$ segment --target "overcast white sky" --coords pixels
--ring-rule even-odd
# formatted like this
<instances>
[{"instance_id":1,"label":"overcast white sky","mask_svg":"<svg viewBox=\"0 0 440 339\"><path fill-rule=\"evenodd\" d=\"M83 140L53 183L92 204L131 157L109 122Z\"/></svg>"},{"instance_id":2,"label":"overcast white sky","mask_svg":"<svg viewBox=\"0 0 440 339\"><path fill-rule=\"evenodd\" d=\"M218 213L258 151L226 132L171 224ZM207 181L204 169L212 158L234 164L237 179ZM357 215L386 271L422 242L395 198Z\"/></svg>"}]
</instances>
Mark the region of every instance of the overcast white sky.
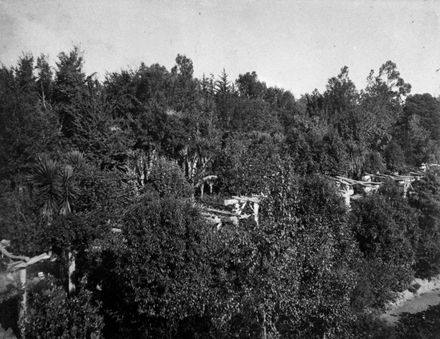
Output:
<instances>
[{"instance_id":1,"label":"overcast white sky","mask_svg":"<svg viewBox=\"0 0 440 339\"><path fill-rule=\"evenodd\" d=\"M166 1L126 0L75 1L35 0L0 0L0 62L8 66L15 64L21 53L29 51L36 55L46 53L54 63L59 52L69 51L75 43L85 51L85 69L88 74L96 71L103 77L106 71L117 71L130 67L137 67L142 61L149 65L156 62L171 68L177 53L184 54L193 60L196 76L212 73L218 75L224 68L235 79L238 74L253 70L269 85L276 85L292 91L296 96L314 89L324 90L328 78L337 74L343 65L349 66L351 77L359 88L363 88L370 69L376 69L388 59L396 62L403 78L413 86L413 93L429 92L437 96L440 92L440 58L440 1L417 0L407 1L374 0L352 1L345 0L323 1L230 0L196 1L184 0Z\"/></svg>"}]
</instances>

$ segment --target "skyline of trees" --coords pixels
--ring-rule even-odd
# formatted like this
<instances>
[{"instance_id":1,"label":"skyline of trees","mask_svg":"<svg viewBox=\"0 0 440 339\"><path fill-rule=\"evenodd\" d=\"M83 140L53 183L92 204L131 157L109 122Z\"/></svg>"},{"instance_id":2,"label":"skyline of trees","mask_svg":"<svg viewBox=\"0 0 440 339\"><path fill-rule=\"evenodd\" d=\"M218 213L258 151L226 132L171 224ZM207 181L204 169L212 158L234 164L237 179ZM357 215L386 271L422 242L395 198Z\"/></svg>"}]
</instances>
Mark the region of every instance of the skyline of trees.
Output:
<instances>
[{"instance_id":1,"label":"skyline of trees","mask_svg":"<svg viewBox=\"0 0 440 339\"><path fill-rule=\"evenodd\" d=\"M130 337L242 338L259 337L357 338L367 325L369 310L381 308L416 277L427 277L440 273L440 207L440 174L431 169L404 200L395 184L387 182L377 194L358 199L349 211L327 177L341 175L359 179L364 173L407 173L425 162L440 163L440 101L429 94L414 94L391 60L369 74L367 87L357 90L346 67L329 80L323 93L315 90L296 99L290 92L261 82L255 72L246 72L233 81L224 70L218 77L195 78L192 60L180 54L171 70L158 64L108 74L103 81L84 72L82 52L77 48L60 53L55 67L51 67L44 56L23 55L15 67L0 67L0 237L12 240L12 252L30 254L53 249L61 268L54 280L31 293L29 320L22 333L50 325L51 333L68 339L76 336L56 324L57 315L46 319L42 312L73 309L72 320L81 336L89 337L92 331L107 338ZM203 219L199 205L216 204L227 196L263 194L259 226L252 219L217 229ZM198 193L206 175L218 176L212 195L202 198ZM64 274L73 257L77 265L74 274ZM59 313L60 324L69 323L68 311ZM69 281L78 286L77 291L67 289Z\"/></svg>"}]
</instances>

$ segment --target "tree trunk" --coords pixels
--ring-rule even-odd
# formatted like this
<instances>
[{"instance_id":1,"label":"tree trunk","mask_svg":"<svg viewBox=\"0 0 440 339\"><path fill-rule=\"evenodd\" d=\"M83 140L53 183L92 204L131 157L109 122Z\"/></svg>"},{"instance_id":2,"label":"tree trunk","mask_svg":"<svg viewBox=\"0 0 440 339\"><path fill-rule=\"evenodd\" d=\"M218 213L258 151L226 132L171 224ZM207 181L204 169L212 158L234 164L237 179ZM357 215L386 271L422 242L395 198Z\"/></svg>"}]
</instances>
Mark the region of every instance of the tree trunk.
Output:
<instances>
[{"instance_id":1,"label":"tree trunk","mask_svg":"<svg viewBox=\"0 0 440 339\"><path fill-rule=\"evenodd\" d=\"M266 313L267 312L263 311L263 316L262 333L262 339L267 339L267 335L266 322Z\"/></svg>"}]
</instances>

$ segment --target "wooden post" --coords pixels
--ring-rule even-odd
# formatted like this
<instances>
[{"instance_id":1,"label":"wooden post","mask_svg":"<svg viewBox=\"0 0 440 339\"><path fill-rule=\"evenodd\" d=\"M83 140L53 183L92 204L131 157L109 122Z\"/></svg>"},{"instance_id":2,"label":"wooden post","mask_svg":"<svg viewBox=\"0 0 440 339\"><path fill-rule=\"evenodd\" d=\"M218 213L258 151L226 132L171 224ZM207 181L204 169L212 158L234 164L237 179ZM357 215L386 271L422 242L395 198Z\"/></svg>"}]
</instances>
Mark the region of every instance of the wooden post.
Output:
<instances>
[{"instance_id":1,"label":"wooden post","mask_svg":"<svg viewBox=\"0 0 440 339\"><path fill-rule=\"evenodd\" d=\"M76 268L75 253L71 251L69 251L68 254L68 289L69 293L71 293L75 292L76 287L73 281L73 275L75 271Z\"/></svg>"},{"instance_id":2,"label":"wooden post","mask_svg":"<svg viewBox=\"0 0 440 339\"><path fill-rule=\"evenodd\" d=\"M27 290L26 285L27 273L26 268L22 268L18 270L19 276L21 294L21 298L19 312L19 325L21 333L21 337L24 338L25 335L24 330L24 325L26 317L27 309Z\"/></svg>"},{"instance_id":3,"label":"wooden post","mask_svg":"<svg viewBox=\"0 0 440 339\"><path fill-rule=\"evenodd\" d=\"M267 339L267 335L266 322L266 313L263 309L263 318L262 335L262 339Z\"/></svg>"},{"instance_id":4,"label":"wooden post","mask_svg":"<svg viewBox=\"0 0 440 339\"><path fill-rule=\"evenodd\" d=\"M344 194L345 203L348 208L350 208L350 194L349 190L345 190L343 194Z\"/></svg>"},{"instance_id":5,"label":"wooden post","mask_svg":"<svg viewBox=\"0 0 440 339\"><path fill-rule=\"evenodd\" d=\"M404 182L403 193L403 197L405 198L407 197L407 193L409 188L411 184L411 181L409 179L405 179Z\"/></svg>"},{"instance_id":6,"label":"wooden post","mask_svg":"<svg viewBox=\"0 0 440 339\"><path fill-rule=\"evenodd\" d=\"M258 202L254 202L252 205L252 207L254 215L254 219L256 223L257 226L259 226L259 215L258 217L259 209L259 204Z\"/></svg>"}]
</instances>

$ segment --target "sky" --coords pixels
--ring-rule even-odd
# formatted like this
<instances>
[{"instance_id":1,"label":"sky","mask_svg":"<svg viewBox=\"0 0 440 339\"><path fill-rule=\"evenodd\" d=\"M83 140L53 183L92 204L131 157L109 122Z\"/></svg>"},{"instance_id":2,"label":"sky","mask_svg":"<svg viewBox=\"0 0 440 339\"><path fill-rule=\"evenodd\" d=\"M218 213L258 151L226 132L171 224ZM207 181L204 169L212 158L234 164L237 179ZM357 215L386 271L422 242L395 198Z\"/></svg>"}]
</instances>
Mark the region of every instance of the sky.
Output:
<instances>
[{"instance_id":1,"label":"sky","mask_svg":"<svg viewBox=\"0 0 440 339\"><path fill-rule=\"evenodd\" d=\"M196 77L212 74L219 75L224 68L232 79L249 71L256 71L260 79L270 86L278 86L290 91L296 96L318 89L322 91L330 77L336 76L344 65L349 66L350 76L359 89L365 87L367 77L371 69L377 70L387 59L395 62L403 78L412 85L413 93L430 93L436 96L440 95L440 0L414 0L410 1L372 0L281 1L273 0L173 0L74 0L0 0L0 64L13 67L23 52L30 52L34 55L47 54L53 65L61 51L68 52L76 44L84 51L86 74L97 72L102 80L106 73L138 67L142 61L147 65L158 63L170 69L174 65L177 54L183 54L192 59Z\"/></svg>"}]
</instances>

